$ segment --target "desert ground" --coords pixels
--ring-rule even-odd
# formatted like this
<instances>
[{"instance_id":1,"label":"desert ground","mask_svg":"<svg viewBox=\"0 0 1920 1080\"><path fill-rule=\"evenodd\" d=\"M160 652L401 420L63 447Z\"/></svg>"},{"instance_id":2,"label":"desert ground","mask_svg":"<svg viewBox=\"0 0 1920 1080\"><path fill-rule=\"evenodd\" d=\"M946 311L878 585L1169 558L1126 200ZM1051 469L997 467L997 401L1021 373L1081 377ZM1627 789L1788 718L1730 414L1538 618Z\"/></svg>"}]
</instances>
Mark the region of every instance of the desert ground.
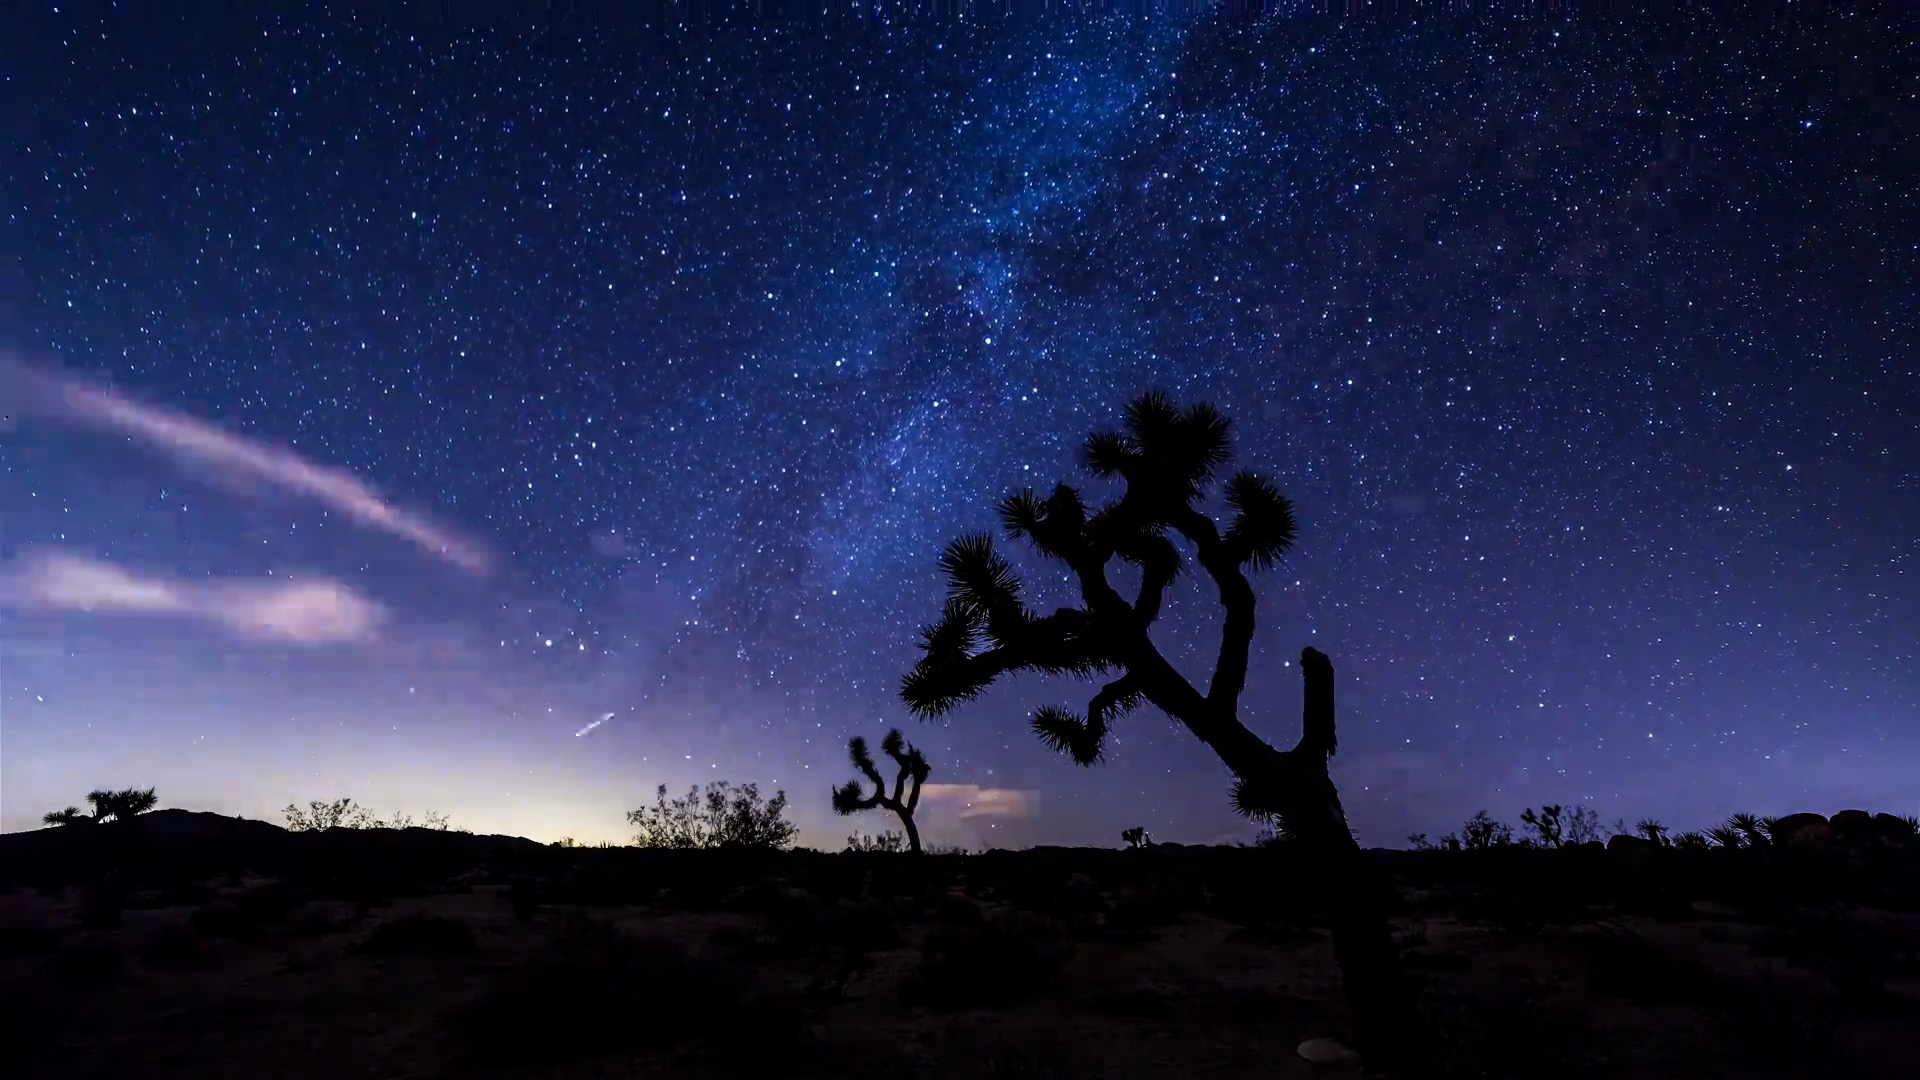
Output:
<instances>
[{"instance_id":1,"label":"desert ground","mask_svg":"<svg viewBox=\"0 0 1920 1080\"><path fill-rule=\"evenodd\" d=\"M37 1078L310 1077L1333 1077L1369 1075L1363 1063L1307 1061L1300 1044L1349 1030L1313 875L1281 846L1034 850L963 855L556 848L514 838L382 829L290 834L264 823L165 810L130 822L0 837L0 1031L12 1075ZM1397 890L1396 934L1419 983L1445 1077L1920 1077L1920 852L1907 842L1823 842L1775 850L1689 851L1640 845L1373 853Z\"/></svg>"}]
</instances>

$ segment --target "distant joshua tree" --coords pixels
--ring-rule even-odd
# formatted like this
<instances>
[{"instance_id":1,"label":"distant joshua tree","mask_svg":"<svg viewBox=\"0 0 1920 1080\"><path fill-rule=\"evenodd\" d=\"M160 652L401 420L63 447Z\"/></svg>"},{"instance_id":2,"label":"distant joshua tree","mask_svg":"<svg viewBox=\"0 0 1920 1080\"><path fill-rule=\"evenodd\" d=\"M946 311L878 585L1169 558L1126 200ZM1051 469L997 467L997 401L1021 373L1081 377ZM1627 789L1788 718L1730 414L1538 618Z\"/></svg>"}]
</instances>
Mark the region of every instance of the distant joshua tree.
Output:
<instances>
[{"instance_id":1,"label":"distant joshua tree","mask_svg":"<svg viewBox=\"0 0 1920 1080\"><path fill-rule=\"evenodd\" d=\"M1149 833L1144 827L1136 826L1122 830L1121 837L1124 843L1130 848L1139 849L1151 846L1152 842Z\"/></svg>"},{"instance_id":2,"label":"distant joshua tree","mask_svg":"<svg viewBox=\"0 0 1920 1080\"><path fill-rule=\"evenodd\" d=\"M1544 804L1537 813L1532 807L1522 811L1521 820L1533 834L1532 838L1537 846L1545 848L1558 848L1562 846L1564 824L1562 818L1563 806L1555 804Z\"/></svg>"},{"instance_id":3,"label":"distant joshua tree","mask_svg":"<svg viewBox=\"0 0 1920 1080\"><path fill-rule=\"evenodd\" d=\"M1360 1050L1382 1068L1421 1073L1431 1051L1387 921L1387 888L1354 841L1327 765L1336 748L1334 673L1328 656L1310 647L1300 653L1306 704L1301 737L1291 749L1281 750L1253 732L1240 718L1239 701L1248 676L1256 597L1246 571L1270 568L1290 549L1297 535L1293 507L1273 483L1251 471L1237 471L1224 482L1225 529L1197 506L1231 456L1230 423L1210 404L1179 408L1167 395L1151 391L1130 403L1120 432L1096 432L1086 441L1083 463L1094 477L1125 484L1119 499L1091 508L1076 488L1062 482L1046 497L1025 489L997 507L1007 537L1024 541L1071 572L1081 603L1043 615L1025 605L1022 582L986 532L949 543L939 561L949 584L942 617L920 639L924 655L902 681L901 697L921 719L941 716L983 694L999 677L1021 671L1111 678L1093 696L1084 715L1051 705L1035 712L1030 726L1043 743L1087 767L1104 759L1112 722L1144 701L1173 718L1216 753L1235 777L1232 802L1247 816L1282 822L1304 855L1316 861L1331 892L1332 932ZM1187 555L1175 540L1185 543L1224 608L1221 642L1211 677L1205 688L1192 684L1160 651L1149 632ZM1125 598L1107 574L1116 557L1138 573L1137 593Z\"/></svg>"},{"instance_id":4,"label":"distant joshua tree","mask_svg":"<svg viewBox=\"0 0 1920 1080\"><path fill-rule=\"evenodd\" d=\"M875 788L871 795L863 796L860 780L852 780L832 792L832 806L837 814L848 815L875 808L886 808L899 817L905 830L909 853L921 854L921 841L913 816L921 795L922 786L930 773L930 766L917 748L905 742L901 731L896 728L888 731L881 741L881 751L894 761L898 769L890 795L864 738L858 735L850 740L849 751L852 764Z\"/></svg>"},{"instance_id":5,"label":"distant joshua tree","mask_svg":"<svg viewBox=\"0 0 1920 1080\"><path fill-rule=\"evenodd\" d=\"M155 788L141 789L130 789L116 790L98 789L89 793L86 798L93 810L91 817L86 816L76 807L69 807L44 815L42 821L48 825L60 825L114 821L125 821L154 809L158 803Z\"/></svg>"}]
</instances>

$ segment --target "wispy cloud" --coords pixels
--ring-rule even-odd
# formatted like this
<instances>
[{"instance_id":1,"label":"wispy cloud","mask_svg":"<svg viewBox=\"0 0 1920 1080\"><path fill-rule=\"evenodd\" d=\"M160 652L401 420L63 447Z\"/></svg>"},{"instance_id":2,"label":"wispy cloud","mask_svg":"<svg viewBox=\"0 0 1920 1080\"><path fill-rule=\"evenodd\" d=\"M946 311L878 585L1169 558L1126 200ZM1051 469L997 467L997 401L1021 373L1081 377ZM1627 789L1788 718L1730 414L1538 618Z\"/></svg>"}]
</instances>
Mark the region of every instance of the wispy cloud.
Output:
<instances>
[{"instance_id":1,"label":"wispy cloud","mask_svg":"<svg viewBox=\"0 0 1920 1080\"><path fill-rule=\"evenodd\" d=\"M23 610L55 610L177 616L207 620L245 639L302 644L350 643L371 640L386 616L381 606L340 583L320 578L300 581L194 583L143 576L104 561L60 551L44 551L21 558L0 579L0 605Z\"/></svg>"},{"instance_id":2,"label":"wispy cloud","mask_svg":"<svg viewBox=\"0 0 1920 1080\"><path fill-rule=\"evenodd\" d=\"M18 397L23 408L38 410L117 431L240 479L263 481L315 498L353 519L407 540L430 554L477 574L487 572L491 561L481 546L392 505L346 470L317 465L285 449L242 438L215 425L180 412L137 402L123 395L73 378L40 372L0 356L0 402Z\"/></svg>"},{"instance_id":3,"label":"wispy cloud","mask_svg":"<svg viewBox=\"0 0 1920 1080\"><path fill-rule=\"evenodd\" d=\"M1036 812L1040 794L1038 790L994 788L987 788L969 784L926 784L922 789L922 800L949 811L956 811L961 821L973 818L1003 818L1014 819L1031 817Z\"/></svg>"}]
</instances>

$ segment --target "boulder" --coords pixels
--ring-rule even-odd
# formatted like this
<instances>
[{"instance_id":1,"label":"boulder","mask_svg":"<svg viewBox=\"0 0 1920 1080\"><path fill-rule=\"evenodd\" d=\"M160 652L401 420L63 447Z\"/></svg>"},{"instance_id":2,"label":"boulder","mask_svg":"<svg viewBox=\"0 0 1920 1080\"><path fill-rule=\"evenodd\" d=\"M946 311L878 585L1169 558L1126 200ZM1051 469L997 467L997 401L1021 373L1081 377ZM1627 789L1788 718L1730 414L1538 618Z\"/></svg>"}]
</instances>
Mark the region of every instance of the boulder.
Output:
<instances>
[{"instance_id":1,"label":"boulder","mask_svg":"<svg viewBox=\"0 0 1920 1080\"><path fill-rule=\"evenodd\" d=\"M1872 829L1873 816L1864 810L1852 809L1845 809L1832 816L1830 823L1835 834L1843 835L1868 832Z\"/></svg>"},{"instance_id":2,"label":"boulder","mask_svg":"<svg viewBox=\"0 0 1920 1080\"><path fill-rule=\"evenodd\" d=\"M1872 820L1877 835L1886 840L1897 843L1910 843L1920 838L1920 833L1916 831L1911 821L1889 813L1877 813Z\"/></svg>"},{"instance_id":3,"label":"boulder","mask_svg":"<svg viewBox=\"0 0 1920 1080\"><path fill-rule=\"evenodd\" d=\"M1643 852L1656 849L1659 845L1655 842L1646 838L1624 833L1612 835L1606 842L1607 851Z\"/></svg>"},{"instance_id":4,"label":"boulder","mask_svg":"<svg viewBox=\"0 0 1920 1080\"><path fill-rule=\"evenodd\" d=\"M1796 813L1778 819L1774 824L1771 835L1774 843L1806 847L1822 847L1831 840L1833 833L1832 825L1824 816L1814 813Z\"/></svg>"}]
</instances>

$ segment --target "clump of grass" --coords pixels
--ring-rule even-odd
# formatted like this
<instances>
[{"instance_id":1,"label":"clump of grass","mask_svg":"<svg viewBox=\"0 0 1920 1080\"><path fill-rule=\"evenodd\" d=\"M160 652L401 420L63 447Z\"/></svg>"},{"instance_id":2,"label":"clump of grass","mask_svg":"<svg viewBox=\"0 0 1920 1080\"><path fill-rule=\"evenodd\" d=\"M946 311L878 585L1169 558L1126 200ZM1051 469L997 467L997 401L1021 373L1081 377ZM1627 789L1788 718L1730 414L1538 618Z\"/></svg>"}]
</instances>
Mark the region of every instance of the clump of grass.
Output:
<instances>
[{"instance_id":1,"label":"clump of grass","mask_svg":"<svg viewBox=\"0 0 1920 1080\"><path fill-rule=\"evenodd\" d=\"M907 1003L946 1009L1007 1006L1052 991L1073 951L1073 942L1043 923L1029 920L1006 920L979 927L942 927L929 934L922 947L923 961L902 987Z\"/></svg>"},{"instance_id":2,"label":"clump of grass","mask_svg":"<svg viewBox=\"0 0 1920 1080\"><path fill-rule=\"evenodd\" d=\"M365 941L364 948L370 952L389 955L426 955L447 956L472 954L477 947L477 938L472 928L464 922L428 913L422 912L401 916L376 926Z\"/></svg>"},{"instance_id":3,"label":"clump of grass","mask_svg":"<svg viewBox=\"0 0 1920 1080\"><path fill-rule=\"evenodd\" d=\"M470 1070L547 1068L598 1056L660 1050L693 1044L719 1056L791 1053L801 1045L802 1015L786 1002L760 995L741 971L663 937L632 935L597 920L576 916L558 922L543 952L482 994L452 1017L450 1033L456 1059Z\"/></svg>"}]
</instances>

